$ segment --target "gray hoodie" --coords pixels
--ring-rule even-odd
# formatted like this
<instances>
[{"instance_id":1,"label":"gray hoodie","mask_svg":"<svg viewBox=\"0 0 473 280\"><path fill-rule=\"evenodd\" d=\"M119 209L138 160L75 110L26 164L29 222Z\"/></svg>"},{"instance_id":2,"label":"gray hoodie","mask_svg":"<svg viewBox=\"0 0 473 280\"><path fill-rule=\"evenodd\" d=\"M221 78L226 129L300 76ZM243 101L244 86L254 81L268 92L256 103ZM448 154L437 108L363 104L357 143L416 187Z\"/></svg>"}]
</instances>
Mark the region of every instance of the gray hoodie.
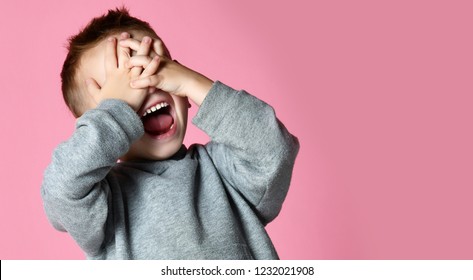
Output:
<instances>
[{"instance_id":1,"label":"gray hoodie","mask_svg":"<svg viewBox=\"0 0 473 280\"><path fill-rule=\"evenodd\" d=\"M71 138L61 144L55 149L51 162L45 172L41 192L46 213L53 226L60 231L67 231L84 251L88 259L277 259L278 255L264 227L277 216L287 193L295 159L299 149L298 139L291 135L277 119L273 109L267 104L243 91L237 91L219 82L215 82L193 120L194 124L210 136L211 141L205 145L195 144L187 148L183 146L172 158L161 161L129 161L117 163L118 158L126 153L132 143L144 134L143 124L137 114L124 102L117 100L105 100L95 109L89 110L77 120L76 129Z\"/></svg>"}]
</instances>

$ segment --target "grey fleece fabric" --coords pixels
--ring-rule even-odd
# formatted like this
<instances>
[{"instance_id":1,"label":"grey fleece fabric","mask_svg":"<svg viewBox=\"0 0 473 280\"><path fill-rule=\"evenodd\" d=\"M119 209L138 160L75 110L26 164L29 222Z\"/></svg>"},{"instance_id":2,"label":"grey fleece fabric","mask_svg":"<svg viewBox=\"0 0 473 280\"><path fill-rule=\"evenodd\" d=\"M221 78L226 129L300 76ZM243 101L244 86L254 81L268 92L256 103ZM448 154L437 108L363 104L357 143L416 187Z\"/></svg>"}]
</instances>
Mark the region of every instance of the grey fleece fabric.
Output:
<instances>
[{"instance_id":1,"label":"grey fleece fabric","mask_svg":"<svg viewBox=\"0 0 473 280\"><path fill-rule=\"evenodd\" d=\"M127 152L133 141L141 137L144 132L143 125L137 114L124 102L117 100L105 100L96 109L90 110L77 120L76 129L71 138L59 145L55 150L50 164L45 172L41 192L46 213L53 226L60 231L67 231L84 251L88 259L277 259L278 255L265 229L265 225L274 219L279 213L289 187L293 166L299 147L298 139L291 135L277 119L273 109L265 103L243 91L237 91L217 81L213 85L192 122L209 135L212 140L205 145L194 144L187 149L184 145L171 159L161 161L130 161L117 163L118 159Z\"/></svg>"}]
</instances>

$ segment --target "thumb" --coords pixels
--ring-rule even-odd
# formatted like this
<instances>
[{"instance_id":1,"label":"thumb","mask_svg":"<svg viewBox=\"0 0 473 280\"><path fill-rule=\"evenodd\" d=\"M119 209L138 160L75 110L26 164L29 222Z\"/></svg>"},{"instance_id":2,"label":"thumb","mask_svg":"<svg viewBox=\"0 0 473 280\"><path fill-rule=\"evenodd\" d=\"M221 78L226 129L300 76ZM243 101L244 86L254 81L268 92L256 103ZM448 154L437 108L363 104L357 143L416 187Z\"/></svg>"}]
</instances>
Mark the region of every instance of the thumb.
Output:
<instances>
[{"instance_id":1,"label":"thumb","mask_svg":"<svg viewBox=\"0 0 473 280\"><path fill-rule=\"evenodd\" d=\"M93 95L92 96L96 95L100 93L100 87L97 82L93 79L91 78L87 78L89 79L86 79L87 90L89 94Z\"/></svg>"}]
</instances>

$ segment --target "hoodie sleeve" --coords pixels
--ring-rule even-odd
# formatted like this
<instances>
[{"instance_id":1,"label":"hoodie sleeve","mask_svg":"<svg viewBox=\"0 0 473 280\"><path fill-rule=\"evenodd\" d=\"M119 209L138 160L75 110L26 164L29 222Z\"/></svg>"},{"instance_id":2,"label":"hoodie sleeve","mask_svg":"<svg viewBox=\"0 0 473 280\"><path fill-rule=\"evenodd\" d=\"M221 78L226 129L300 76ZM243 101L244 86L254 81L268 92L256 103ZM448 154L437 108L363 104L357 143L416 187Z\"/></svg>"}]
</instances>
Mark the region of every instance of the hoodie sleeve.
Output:
<instances>
[{"instance_id":1,"label":"hoodie sleeve","mask_svg":"<svg viewBox=\"0 0 473 280\"><path fill-rule=\"evenodd\" d=\"M279 213L289 187L294 164L299 148L299 143L297 138L289 133L282 123L277 119L273 108L269 105L244 91L237 91L217 81L213 85L192 122L209 135L211 140L206 147L218 171L228 184L235 189L247 200L264 224L270 223Z\"/></svg>"},{"instance_id":2,"label":"hoodie sleeve","mask_svg":"<svg viewBox=\"0 0 473 280\"><path fill-rule=\"evenodd\" d=\"M137 139L144 133L141 121L134 111L124 101L114 100L105 100L95 109L89 110L77 120L75 131L71 138L61 144L54 150L51 162L45 171L41 191L45 211L51 224L58 230L68 232L88 255L94 255L98 253L104 240L105 227L109 211L111 195L109 186L105 177L119 158L127 152L132 142Z\"/></svg>"}]
</instances>

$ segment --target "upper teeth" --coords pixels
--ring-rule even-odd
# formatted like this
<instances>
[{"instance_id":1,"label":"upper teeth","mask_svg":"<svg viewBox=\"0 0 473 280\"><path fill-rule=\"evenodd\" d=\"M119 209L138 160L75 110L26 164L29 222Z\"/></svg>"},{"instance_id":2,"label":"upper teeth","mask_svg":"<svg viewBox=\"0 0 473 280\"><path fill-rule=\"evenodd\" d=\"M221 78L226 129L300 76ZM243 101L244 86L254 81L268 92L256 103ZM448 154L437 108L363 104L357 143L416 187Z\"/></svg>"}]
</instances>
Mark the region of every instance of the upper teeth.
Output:
<instances>
[{"instance_id":1,"label":"upper teeth","mask_svg":"<svg viewBox=\"0 0 473 280\"><path fill-rule=\"evenodd\" d=\"M165 102L161 102L161 103L155 105L147 109L142 116L143 117L162 108L169 106L169 104Z\"/></svg>"}]
</instances>

